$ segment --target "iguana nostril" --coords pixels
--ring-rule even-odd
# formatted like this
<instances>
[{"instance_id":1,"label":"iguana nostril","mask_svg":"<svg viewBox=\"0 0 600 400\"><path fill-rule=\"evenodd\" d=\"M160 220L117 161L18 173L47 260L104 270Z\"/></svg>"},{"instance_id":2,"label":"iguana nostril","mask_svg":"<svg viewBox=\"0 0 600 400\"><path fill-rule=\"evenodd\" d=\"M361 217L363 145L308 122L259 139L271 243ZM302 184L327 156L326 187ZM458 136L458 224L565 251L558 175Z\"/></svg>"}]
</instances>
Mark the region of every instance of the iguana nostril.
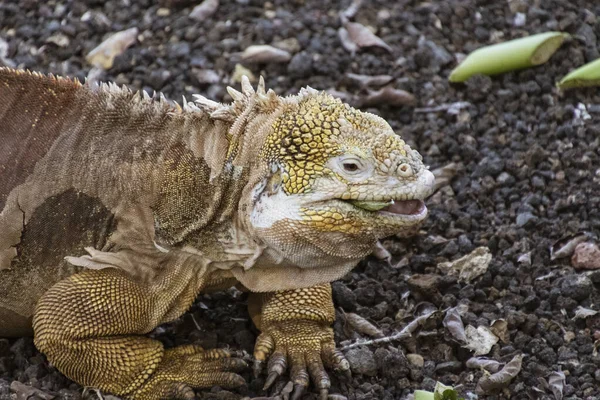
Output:
<instances>
[{"instance_id":1,"label":"iguana nostril","mask_svg":"<svg viewBox=\"0 0 600 400\"><path fill-rule=\"evenodd\" d=\"M407 177L413 175L413 171L410 165L405 163L398 165L397 171L398 175L402 176L403 177Z\"/></svg>"}]
</instances>

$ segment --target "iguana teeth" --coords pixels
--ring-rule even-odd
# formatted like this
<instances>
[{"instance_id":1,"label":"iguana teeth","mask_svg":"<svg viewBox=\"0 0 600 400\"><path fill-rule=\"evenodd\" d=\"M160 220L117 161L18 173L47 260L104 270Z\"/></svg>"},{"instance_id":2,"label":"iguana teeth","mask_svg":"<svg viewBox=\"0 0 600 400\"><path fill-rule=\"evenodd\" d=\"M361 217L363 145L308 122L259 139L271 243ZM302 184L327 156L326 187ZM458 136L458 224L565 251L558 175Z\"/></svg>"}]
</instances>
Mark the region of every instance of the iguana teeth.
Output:
<instances>
[{"instance_id":1,"label":"iguana teeth","mask_svg":"<svg viewBox=\"0 0 600 400\"><path fill-rule=\"evenodd\" d=\"M390 205L391 204L393 204L393 200L389 201L364 201L355 200L349 202L356 207L364 209L368 211L378 211Z\"/></svg>"}]
</instances>

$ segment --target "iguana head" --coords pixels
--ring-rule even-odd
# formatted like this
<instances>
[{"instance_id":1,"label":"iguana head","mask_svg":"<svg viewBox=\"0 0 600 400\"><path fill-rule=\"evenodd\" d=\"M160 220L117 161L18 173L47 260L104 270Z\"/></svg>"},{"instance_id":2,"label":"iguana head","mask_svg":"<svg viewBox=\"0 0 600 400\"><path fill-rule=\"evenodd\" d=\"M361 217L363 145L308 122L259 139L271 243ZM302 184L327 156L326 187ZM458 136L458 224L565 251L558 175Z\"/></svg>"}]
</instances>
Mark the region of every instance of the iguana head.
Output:
<instances>
[{"instance_id":1,"label":"iguana head","mask_svg":"<svg viewBox=\"0 0 600 400\"><path fill-rule=\"evenodd\" d=\"M386 121L375 115L357 110L326 93L304 88L299 95L283 98L261 93L260 86L251 120L260 122L246 127L243 147L255 148L251 169L260 171L250 182L250 188L244 201L247 206L248 225L267 248L287 262L301 268L328 266L357 260L371 253L378 239L415 230L428 214L423 200L433 192L434 176L423 163L421 155L406 144L392 129ZM240 92L230 92L235 97L242 98ZM252 97L247 88L245 94Z\"/></svg>"}]
</instances>

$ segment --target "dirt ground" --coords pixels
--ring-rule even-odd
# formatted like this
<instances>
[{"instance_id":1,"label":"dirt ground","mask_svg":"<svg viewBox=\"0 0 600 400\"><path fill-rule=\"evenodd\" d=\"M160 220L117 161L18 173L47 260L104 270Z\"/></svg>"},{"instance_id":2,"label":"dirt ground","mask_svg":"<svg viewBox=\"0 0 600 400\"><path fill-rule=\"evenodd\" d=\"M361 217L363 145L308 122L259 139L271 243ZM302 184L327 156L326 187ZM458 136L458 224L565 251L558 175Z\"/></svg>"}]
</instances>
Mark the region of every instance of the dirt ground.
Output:
<instances>
[{"instance_id":1,"label":"dirt ground","mask_svg":"<svg viewBox=\"0 0 600 400\"><path fill-rule=\"evenodd\" d=\"M148 0L5 0L0 2L0 64L85 79L92 67L84 57L110 33L137 26L139 40L116 59L111 69L92 72L96 79L113 81L138 89L161 91L175 100L198 92L218 101L230 101L225 89L239 64L266 78L266 84L280 94L296 93L303 86L335 91L347 100L387 119L393 128L421 153L432 169L451 166L456 175L427 201L431 217L415 239L390 238L383 243L393 256L390 263L369 258L332 288L340 317L335 326L338 343L349 344L365 336L343 322L343 312L353 312L369 320L386 335L397 333L425 309L440 309L440 317L419 328L410 339L346 350L354 372L351 383L334 379L332 391L353 400L405 398L416 389L432 390L436 380L454 386L466 399L600 399L600 314L574 319L577 307L599 310L600 271L575 271L569 257L551 260L549 248L561 237L583 231L598 236L600 229L600 96L597 89L581 89L560 93L554 83L574 68L599 57L597 38L600 33L600 4L590 0L432 1L382 0L365 3L351 19L372 28L390 48L370 47L351 52L340 44L340 15L351 3L308 0L284 1L222 0L216 13L199 21L188 17L197 2L189 0L164 0L161 4ZM251 352L256 333L248 317L243 293L230 291L199 298L190 312L172 325L158 328L154 334L170 346L194 341L209 347L226 346ZM478 76L462 84L448 84L447 77L462 55L490 43L551 30L562 30L573 35L544 66L491 78ZM0 341L0 399L81 399L82 388L65 378L36 351L30 338ZM463 325L486 326L501 318L507 322L507 333L486 356L504 363L522 353L522 369L514 379L494 394L475 392L483 371L465 366L472 353L461 345L441 323L445 309L461 305ZM489 248L493 258L484 274L466 283L440 271L438 263L455 260L482 246ZM413 93L415 104L394 106L367 98L377 84L347 74L389 75L390 86ZM290 60L247 63L240 54L252 44L272 44L291 53ZM229 400L268 395L260 391L265 377L253 381L248 370L249 390L245 393L220 390L198 391L198 398ZM561 391L549 383L559 370L566 376Z\"/></svg>"}]
</instances>

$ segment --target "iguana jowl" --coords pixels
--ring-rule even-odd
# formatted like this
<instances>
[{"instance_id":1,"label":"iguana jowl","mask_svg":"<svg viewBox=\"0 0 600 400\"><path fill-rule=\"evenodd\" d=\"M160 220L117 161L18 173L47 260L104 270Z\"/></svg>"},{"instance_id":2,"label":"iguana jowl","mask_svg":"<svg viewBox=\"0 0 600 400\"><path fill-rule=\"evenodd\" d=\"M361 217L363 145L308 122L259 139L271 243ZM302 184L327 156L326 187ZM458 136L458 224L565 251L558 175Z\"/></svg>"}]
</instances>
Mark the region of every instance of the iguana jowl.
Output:
<instances>
[{"instance_id":1,"label":"iguana jowl","mask_svg":"<svg viewBox=\"0 0 600 400\"><path fill-rule=\"evenodd\" d=\"M226 106L201 97L183 107L109 84L82 85L74 80L0 68L0 336L34 335L35 344L62 373L83 385L97 387L130 399L193 398L193 388L217 385L236 388L245 382L236 372L246 364L226 350L205 350L193 344L165 350L160 342L144 336L160 324L179 318L201 291L239 284L250 290L250 315L261 332L254 351L258 364L269 359L267 387L288 368L296 386L295 398L299 398L311 379L325 398L330 384L324 366L344 371L350 366L335 346L331 327L334 317L330 282L344 275L374 248L379 238L413 230L428 214L422 200L432 192L433 177L420 158L380 117L358 111L325 93L304 89L296 96L282 98L265 89L262 78L255 93L247 79L242 80L242 93L229 88L234 103Z\"/></svg>"}]
</instances>

